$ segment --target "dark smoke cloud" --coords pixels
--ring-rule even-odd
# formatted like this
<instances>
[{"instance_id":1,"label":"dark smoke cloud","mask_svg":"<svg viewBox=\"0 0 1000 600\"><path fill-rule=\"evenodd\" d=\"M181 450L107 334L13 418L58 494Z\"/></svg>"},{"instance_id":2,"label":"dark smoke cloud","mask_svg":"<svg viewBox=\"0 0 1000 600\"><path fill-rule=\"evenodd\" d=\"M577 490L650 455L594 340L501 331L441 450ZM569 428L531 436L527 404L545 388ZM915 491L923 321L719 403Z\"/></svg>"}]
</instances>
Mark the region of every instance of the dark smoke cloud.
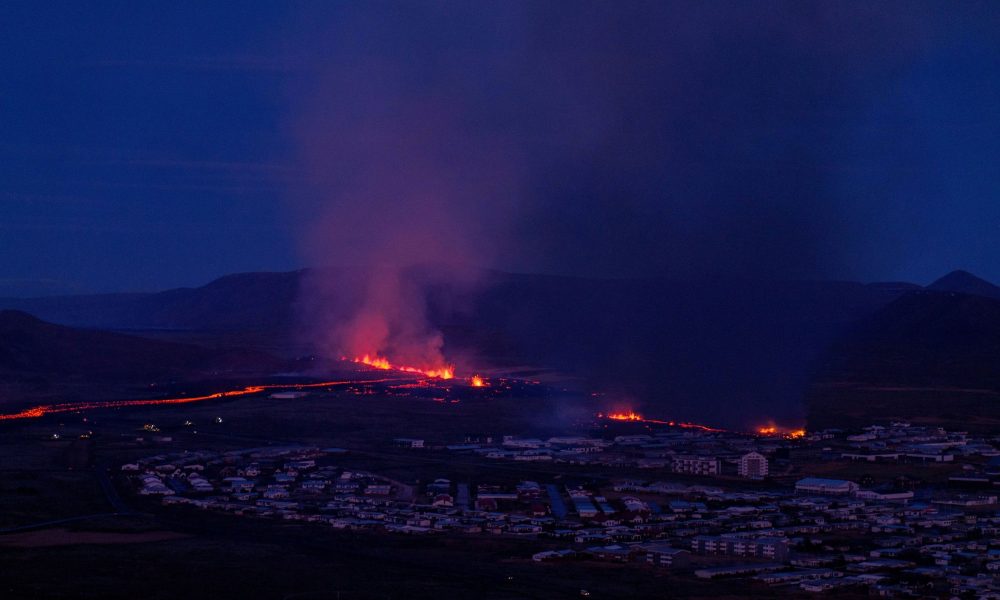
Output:
<instances>
[{"instance_id":1,"label":"dark smoke cloud","mask_svg":"<svg viewBox=\"0 0 1000 600\"><path fill-rule=\"evenodd\" d=\"M895 156L913 142L924 148L929 141L897 127L888 141L876 133L887 125L895 94L928 59L959 45L996 49L997 18L987 5L837 2L598 2L446 3L351 3L316 9L294 27L289 44L304 51L312 76L293 87L291 126L313 181L296 202L308 223L305 246L315 264L383 265L382 281L369 281L349 319L368 322L366 305L382 315L399 311L400 268L415 263L471 264L519 270L606 276L637 276L789 278L848 277L905 273L905 255L916 242L887 218L899 213L892 196L913 190ZM399 327L390 321L360 328L383 331ZM943 91L938 103L946 110L954 100ZM923 114L912 125L918 128L934 116ZM890 249L878 242L884 238L898 242ZM403 310L407 320L424 309Z\"/></svg>"},{"instance_id":2,"label":"dark smoke cloud","mask_svg":"<svg viewBox=\"0 0 1000 600\"><path fill-rule=\"evenodd\" d=\"M876 111L932 57L960 44L996 46L990 40L998 19L985 7L906 3L669 3L368 3L309 14L307 26L295 30L318 76L293 91L294 121L306 159L320 175L320 214L349 214L334 255L345 261L367 258L366 247L381 247L397 215L411 215L434 227L452 225L465 234L463 254L501 267L604 275L713 273L789 277L867 274L852 254L880 233L865 222L894 212L859 205L843 192L866 184L863 171L901 170L893 151L906 146L905 132L897 129L880 156L855 157L872 149L872 128L895 126ZM431 258L449 252L434 235L424 238ZM369 204L370 214L351 203Z\"/></svg>"}]
</instances>

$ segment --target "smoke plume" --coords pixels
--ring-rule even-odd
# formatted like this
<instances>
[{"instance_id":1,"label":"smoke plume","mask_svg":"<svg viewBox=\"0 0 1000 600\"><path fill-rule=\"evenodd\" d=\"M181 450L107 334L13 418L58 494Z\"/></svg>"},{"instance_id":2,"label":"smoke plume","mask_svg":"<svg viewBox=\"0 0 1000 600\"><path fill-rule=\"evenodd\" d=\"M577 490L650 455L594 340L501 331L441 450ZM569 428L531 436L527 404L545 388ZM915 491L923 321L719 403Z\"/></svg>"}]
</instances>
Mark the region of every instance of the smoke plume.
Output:
<instances>
[{"instance_id":1,"label":"smoke plume","mask_svg":"<svg viewBox=\"0 0 1000 600\"><path fill-rule=\"evenodd\" d=\"M342 352L389 351L439 361L442 337L428 322L422 284L405 275L410 264L477 265L507 270L612 277L799 279L867 277L873 265L892 273L896 250L881 251L888 192L869 184L893 149L858 147L868 131L881 132L880 110L895 114L893 89L931 53L958 41L970 22L985 23L969 44L995 45L986 34L995 23L973 6L957 13L946 5L653 2L545 2L463 3L319 4L285 37L308 67L292 87L290 128L311 179L297 200L307 256L312 264L358 266L367 277L322 276L308 285L305 303L321 307L329 344ZM465 287L476 285L472 269L445 267L443 278ZM911 177L892 165L890 183Z\"/></svg>"},{"instance_id":2,"label":"smoke plume","mask_svg":"<svg viewBox=\"0 0 1000 600\"><path fill-rule=\"evenodd\" d=\"M518 153L502 129L484 129L476 123L467 98L448 89L411 81L399 66L366 56L359 65L339 66L323 72L296 122L296 137L313 178L297 204L309 220L303 242L311 262L329 267L313 271L305 282L302 296L303 312L310 336L330 356L360 357L367 354L383 356L395 363L435 369L450 361L443 353L444 338L427 319L427 287L445 285L456 298L477 287L481 272L472 266L492 264L497 250L495 241L504 237L521 180Z\"/></svg>"}]
</instances>

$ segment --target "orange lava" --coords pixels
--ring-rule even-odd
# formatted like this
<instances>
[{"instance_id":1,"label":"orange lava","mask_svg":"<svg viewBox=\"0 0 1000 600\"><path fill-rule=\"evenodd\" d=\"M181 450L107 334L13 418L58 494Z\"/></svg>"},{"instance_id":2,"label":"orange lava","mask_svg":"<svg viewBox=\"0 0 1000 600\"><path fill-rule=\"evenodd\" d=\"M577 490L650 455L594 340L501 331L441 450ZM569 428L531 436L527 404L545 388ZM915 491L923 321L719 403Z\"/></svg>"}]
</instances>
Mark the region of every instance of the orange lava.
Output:
<instances>
[{"instance_id":1,"label":"orange lava","mask_svg":"<svg viewBox=\"0 0 1000 600\"><path fill-rule=\"evenodd\" d=\"M250 395L273 389L300 389L326 387L353 384L378 383L388 381L384 379L360 381L336 381L302 384L277 384L248 386L240 389L225 391L207 395L199 396L162 399L149 399L110 401L81 402L35 406L15 413L0 413L0 421L33 418L38 418L48 414L68 413L89 410L141 406L181 404L203 401L214 399Z\"/></svg>"},{"instance_id":2,"label":"orange lava","mask_svg":"<svg viewBox=\"0 0 1000 600\"><path fill-rule=\"evenodd\" d=\"M686 422L682 422L676 423L671 422L672 425L683 428L696 429L707 432L724 432L725 430L721 428L717 428L695 423Z\"/></svg>"},{"instance_id":3,"label":"orange lava","mask_svg":"<svg viewBox=\"0 0 1000 600\"><path fill-rule=\"evenodd\" d=\"M479 375L473 375L470 380L470 385L473 387L485 387L488 385L485 379Z\"/></svg>"},{"instance_id":4,"label":"orange lava","mask_svg":"<svg viewBox=\"0 0 1000 600\"><path fill-rule=\"evenodd\" d=\"M768 437L781 437L787 439L799 439L805 437L806 433L807 433L805 429L787 429L773 425L768 425L757 428L755 432L758 435Z\"/></svg>"},{"instance_id":5,"label":"orange lava","mask_svg":"<svg viewBox=\"0 0 1000 600\"><path fill-rule=\"evenodd\" d=\"M434 368L423 369L409 366L395 365L382 356L366 354L362 357L355 357L352 361L359 364L363 364L370 367L382 370L392 370L409 373L419 374L430 378L449 379L453 379L455 375L454 367L450 365Z\"/></svg>"},{"instance_id":6,"label":"orange lava","mask_svg":"<svg viewBox=\"0 0 1000 600\"><path fill-rule=\"evenodd\" d=\"M626 412L613 412L605 414L598 414L598 417L618 421L640 422L644 423L659 424L688 429L695 429L707 432L722 432L726 430L712 427L700 424L688 422L681 422L661 420L646 418L640 414L630 410Z\"/></svg>"},{"instance_id":7,"label":"orange lava","mask_svg":"<svg viewBox=\"0 0 1000 600\"><path fill-rule=\"evenodd\" d=\"M645 421L645 419L639 414L632 411L626 412L615 412L606 414L606 418L619 421Z\"/></svg>"}]
</instances>

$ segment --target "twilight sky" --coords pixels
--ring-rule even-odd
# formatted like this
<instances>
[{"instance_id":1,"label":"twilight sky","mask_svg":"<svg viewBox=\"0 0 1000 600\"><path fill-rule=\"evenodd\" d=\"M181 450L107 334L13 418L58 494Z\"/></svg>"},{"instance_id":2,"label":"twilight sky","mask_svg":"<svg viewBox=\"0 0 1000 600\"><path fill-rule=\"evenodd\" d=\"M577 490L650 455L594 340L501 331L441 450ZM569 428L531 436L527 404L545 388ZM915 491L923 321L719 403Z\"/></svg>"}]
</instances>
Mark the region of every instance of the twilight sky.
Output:
<instances>
[{"instance_id":1,"label":"twilight sky","mask_svg":"<svg viewBox=\"0 0 1000 600\"><path fill-rule=\"evenodd\" d=\"M282 270L317 264L453 260L513 270L608 276L637 275L901 279L925 283L955 267L1000 280L1000 8L991 2L579 2L7 3L0 7L0 295L82 291L152 290L196 284L236 271Z\"/></svg>"}]
</instances>

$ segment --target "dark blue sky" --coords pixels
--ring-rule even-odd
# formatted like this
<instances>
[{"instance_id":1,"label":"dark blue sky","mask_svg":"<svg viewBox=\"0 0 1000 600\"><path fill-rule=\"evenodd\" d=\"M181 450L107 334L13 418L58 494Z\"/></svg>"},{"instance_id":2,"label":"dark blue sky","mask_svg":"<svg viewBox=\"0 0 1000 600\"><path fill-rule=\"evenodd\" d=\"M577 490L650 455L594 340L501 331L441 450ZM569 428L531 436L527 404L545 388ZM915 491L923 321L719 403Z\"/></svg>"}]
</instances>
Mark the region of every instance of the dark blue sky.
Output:
<instances>
[{"instance_id":1,"label":"dark blue sky","mask_svg":"<svg viewBox=\"0 0 1000 600\"><path fill-rule=\"evenodd\" d=\"M995 3L841 2L525 3L8 3L0 8L0 294L157 289L202 283L232 271L292 269L310 264L455 257L498 268L598 275L720 275L929 280L957 267L1000 281L1000 11Z\"/></svg>"}]
</instances>

